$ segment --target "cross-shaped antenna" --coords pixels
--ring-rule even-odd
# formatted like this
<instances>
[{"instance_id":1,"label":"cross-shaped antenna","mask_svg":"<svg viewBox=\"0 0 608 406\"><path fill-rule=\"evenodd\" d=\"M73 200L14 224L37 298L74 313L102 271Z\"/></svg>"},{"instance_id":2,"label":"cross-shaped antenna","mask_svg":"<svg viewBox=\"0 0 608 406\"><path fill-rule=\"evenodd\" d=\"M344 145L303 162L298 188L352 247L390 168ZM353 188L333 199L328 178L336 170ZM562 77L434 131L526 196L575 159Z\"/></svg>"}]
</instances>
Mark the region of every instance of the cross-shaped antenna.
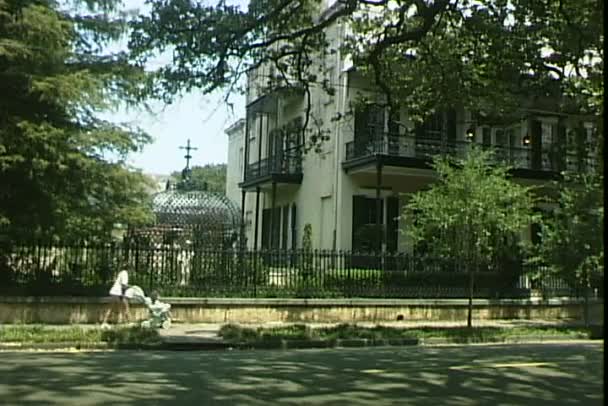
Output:
<instances>
[{"instance_id":1,"label":"cross-shaped antenna","mask_svg":"<svg viewBox=\"0 0 608 406\"><path fill-rule=\"evenodd\" d=\"M189 169L189 162L192 157L190 154L190 151L199 149L195 147L191 147L190 143L190 139L187 140L187 144L185 147L183 146L178 147L181 149L185 149L186 151L186 155L183 157L186 158L186 169Z\"/></svg>"}]
</instances>

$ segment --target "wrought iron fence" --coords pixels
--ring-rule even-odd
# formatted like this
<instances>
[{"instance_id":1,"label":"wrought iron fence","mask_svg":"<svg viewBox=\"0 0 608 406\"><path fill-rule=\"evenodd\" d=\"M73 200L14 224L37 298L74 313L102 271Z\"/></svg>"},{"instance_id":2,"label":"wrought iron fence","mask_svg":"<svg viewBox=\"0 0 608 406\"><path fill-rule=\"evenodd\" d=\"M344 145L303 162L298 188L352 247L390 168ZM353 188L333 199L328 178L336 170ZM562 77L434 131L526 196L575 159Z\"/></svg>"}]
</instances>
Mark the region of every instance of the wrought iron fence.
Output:
<instances>
[{"instance_id":1,"label":"wrought iron fence","mask_svg":"<svg viewBox=\"0 0 608 406\"><path fill-rule=\"evenodd\" d=\"M327 251L284 250L258 251L227 249L210 249L194 246L183 247L176 244L93 244L83 243L61 244L30 243L26 244L7 244L0 247L0 295L106 295L118 269L123 266L129 270L131 284L137 284L147 292L156 289L164 296L210 297L283 297L456 298L467 297L468 276L466 267L454 261L396 253L366 253ZM545 272L527 269L516 262L487 264L476 273L474 295L480 298L529 297L536 294L547 296L579 296L579 290ZM603 280L595 282L596 294L603 297Z\"/></svg>"},{"instance_id":2,"label":"wrought iron fence","mask_svg":"<svg viewBox=\"0 0 608 406\"><path fill-rule=\"evenodd\" d=\"M257 179L266 176L279 174L280 175L302 175L302 156L299 148L286 150L280 155L269 157L247 165L245 173L245 180L247 181Z\"/></svg>"}]
</instances>

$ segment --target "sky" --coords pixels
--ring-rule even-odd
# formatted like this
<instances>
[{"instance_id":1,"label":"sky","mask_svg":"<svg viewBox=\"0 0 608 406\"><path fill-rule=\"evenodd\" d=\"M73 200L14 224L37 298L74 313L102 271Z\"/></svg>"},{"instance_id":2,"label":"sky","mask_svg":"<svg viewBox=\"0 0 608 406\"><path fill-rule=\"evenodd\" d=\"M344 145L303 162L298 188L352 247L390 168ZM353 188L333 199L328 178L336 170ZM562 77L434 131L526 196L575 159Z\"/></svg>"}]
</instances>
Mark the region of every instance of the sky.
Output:
<instances>
[{"instance_id":1,"label":"sky","mask_svg":"<svg viewBox=\"0 0 608 406\"><path fill-rule=\"evenodd\" d=\"M178 147L186 145L188 138L194 148L199 148L191 152L192 157L191 166L204 165L210 163L226 163L228 150L228 139L224 130L244 115L244 96L233 97L234 108L232 112L225 104L221 93L208 95L192 92L177 100L173 104L163 108L162 103L153 103L154 114L150 114L144 111L134 111L130 112L123 110L105 116L116 122L128 122L141 128L153 137L153 143L146 145L142 152L130 155L129 164L150 174L166 174L183 169L185 165L185 151Z\"/></svg>"},{"instance_id":2,"label":"sky","mask_svg":"<svg viewBox=\"0 0 608 406\"><path fill-rule=\"evenodd\" d=\"M127 163L142 170L146 173L162 175L183 169L185 165L185 151L178 148L186 145L189 138L192 146L198 149L191 152L192 157L191 166L204 165L210 163L226 163L228 151L228 140L224 130L245 115L244 96L233 96L230 101L234 106L232 111L224 102L223 93L219 92L209 95L194 91L182 97L169 106L165 106L160 102L152 104L153 113L149 114L145 110L137 111L127 111L123 109L102 115L102 117L115 122L128 122L145 130L153 139L153 143L146 145L141 153L132 154ZM125 9L143 9L144 0L124 0Z\"/></svg>"}]
</instances>

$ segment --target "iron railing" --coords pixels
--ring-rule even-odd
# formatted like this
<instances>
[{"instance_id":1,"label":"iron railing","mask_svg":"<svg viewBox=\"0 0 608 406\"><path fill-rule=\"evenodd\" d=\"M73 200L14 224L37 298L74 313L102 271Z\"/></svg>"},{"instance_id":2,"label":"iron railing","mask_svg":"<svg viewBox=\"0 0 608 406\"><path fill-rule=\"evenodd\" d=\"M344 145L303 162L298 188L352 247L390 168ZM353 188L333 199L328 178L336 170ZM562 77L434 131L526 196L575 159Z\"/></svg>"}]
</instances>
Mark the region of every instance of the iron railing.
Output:
<instances>
[{"instance_id":1,"label":"iron railing","mask_svg":"<svg viewBox=\"0 0 608 406\"><path fill-rule=\"evenodd\" d=\"M269 157L247 165L245 173L245 181L249 181L271 175L302 175L302 157L300 151L285 151L284 154Z\"/></svg>"},{"instance_id":2,"label":"iron railing","mask_svg":"<svg viewBox=\"0 0 608 406\"><path fill-rule=\"evenodd\" d=\"M106 295L118 269L124 265L129 271L130 283L141 286L146 292L156 288L164 296L217 297L320 297L462 298L467 296L468 276L466 267L454 261L396 253L362 253L342 251L325 251L283 250L261 251L226 249L207 249L203 247L160 244L90 244L86 243L56 244L29 243L5 245L0 252L0 295ZM518 261L506 263L487 264L476 275L475 296L488 298L529 297L536 292L546 296L579 296L579 291L565 282L537 269L525 269ZM596 293L603 297L603 280L594 281Z\"/></svg>"},{"instance_id":3,"label":"iron railing","mask_svg":"<svg viewBox=\"0 0 608 406\"><path fill-rule=\"evenodd\" d=\"M346 161L377 155L415 158L429 161L433 155L447 155L459 158L465 157L467 149L472 144L468 141L460 141L432 138L424 138L408 136L395 136L390 135L379 138L370 138L362 140L357 140L346 143ZM493 150L495 159L517 169L529 169L559 172L566 170L580 172L595 170L596 160L591 154L578 152L561 152L544 150L534 153L530 147L522 147L494 145L482 145L481 148Z\"/></svg>"}]
</instances>

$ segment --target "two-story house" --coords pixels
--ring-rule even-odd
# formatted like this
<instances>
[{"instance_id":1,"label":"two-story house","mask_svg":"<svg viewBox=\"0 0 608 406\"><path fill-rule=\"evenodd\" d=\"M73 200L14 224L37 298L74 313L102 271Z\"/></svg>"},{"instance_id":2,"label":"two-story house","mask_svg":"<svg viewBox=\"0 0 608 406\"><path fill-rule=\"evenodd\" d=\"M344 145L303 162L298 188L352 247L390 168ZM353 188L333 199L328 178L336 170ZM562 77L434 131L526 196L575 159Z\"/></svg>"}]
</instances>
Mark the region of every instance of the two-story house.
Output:
<instances>
[{"instance_id":1,"label":"two-story house","mask_svg":"<svg viewBox=\"0 0 608 406\"><path fill-rule=\"evenodd\" d=\"M344 35L345 26L336 23L328 28L327 37L336 52L322 56L326 80L334 84L335 92L330 96L319 87L311 87L311 114L329 130L330 139L321 145L321 150L304 153L305 133L300 130L306 114L305 94L297 91L264 91L263 83L273 74L269 67L258 68L249 74L245 119L228 129L230 149L228 163L227 190L232 190L238 182L248 248L301 248L303 228L311 224L313 247L317 249L409 251L412 247L405 234L398 231L407 228L408 219L398 219L410 195L428 186L436 177L430 166L432 154L462 154L471 141L493 149L496 157L512 166L514 178L522 182L546 182L564 170L590 170L595 162L593 118L561 114L551 107L551 100L536 100L523 103L517 119L508 123L484 123L460 106L433 114L422 124L415 124L402 113L390 115L384 108L356 103L363 96L370 100L381 98L353 66L348 56L340 54L339 42Z\"/></svg>"}]
</instances>

